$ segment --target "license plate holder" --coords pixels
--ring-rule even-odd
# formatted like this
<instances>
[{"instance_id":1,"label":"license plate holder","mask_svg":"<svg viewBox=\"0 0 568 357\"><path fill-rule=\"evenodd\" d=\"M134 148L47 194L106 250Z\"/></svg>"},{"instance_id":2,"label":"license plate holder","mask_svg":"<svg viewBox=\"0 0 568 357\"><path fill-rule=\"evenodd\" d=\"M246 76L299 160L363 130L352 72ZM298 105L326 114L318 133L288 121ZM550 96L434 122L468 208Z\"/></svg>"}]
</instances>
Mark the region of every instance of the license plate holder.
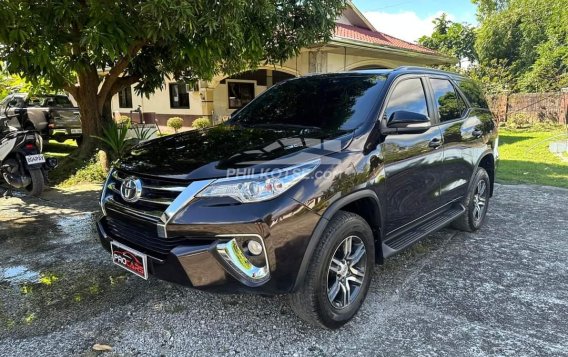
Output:
<instances>
[{"instance_id":1,"label":"license plate holder","mask_svg":"<svg viewBox=\"0 0 568 357\"><path fill-rule=\"evenodd\" d=\"M70 129L72 135L73 134L82 134L82 129Z\"/></svg>"},{"instance_id":2,"label":"license plate holder","mask_svg":"<svg viewBox=\"0 0 568 357\"><path fill-rule=\"evenodd\" d=\"M44 163L46 162L45 158L43 154L37 154L35 155L29 155L25 156L26 160L28 165L32 165L37 164Z\"/></svg>"},{"instance_id":3,"label":"license plate holder","mask_svg":"<svg viewBox=\"0 0 568 357\"><path fill-rule=\"evenodd\" d=\"M114 264L115 264L135 275L146 280L148 279L147 256L146 254L137 251L131 248L114 241L111 241L111 258Z\"/></svg>"}]
</instances>

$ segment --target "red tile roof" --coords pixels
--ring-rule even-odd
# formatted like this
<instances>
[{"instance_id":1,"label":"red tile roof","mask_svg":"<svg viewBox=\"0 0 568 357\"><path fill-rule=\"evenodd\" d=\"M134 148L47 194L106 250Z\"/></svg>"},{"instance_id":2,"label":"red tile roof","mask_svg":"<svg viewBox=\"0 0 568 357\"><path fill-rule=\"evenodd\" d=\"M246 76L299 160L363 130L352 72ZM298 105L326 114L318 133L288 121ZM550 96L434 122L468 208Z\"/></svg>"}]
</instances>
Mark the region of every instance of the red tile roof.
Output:
<instances>
[{"instance_id":1,"label":"red tile roof","mask_svg":"<svg viewBox=\"0 0 568 357\"><path fill-rule=\"evenodd\" d=\"M416 44L411 43L391 36L381 32L377 32L360 28L355 26L337 23L336 22L335 37L336 37L375 44L385 46L407 50L429 54L440 55L439 53L435 51Z\"/></svg>"}]
</instances>

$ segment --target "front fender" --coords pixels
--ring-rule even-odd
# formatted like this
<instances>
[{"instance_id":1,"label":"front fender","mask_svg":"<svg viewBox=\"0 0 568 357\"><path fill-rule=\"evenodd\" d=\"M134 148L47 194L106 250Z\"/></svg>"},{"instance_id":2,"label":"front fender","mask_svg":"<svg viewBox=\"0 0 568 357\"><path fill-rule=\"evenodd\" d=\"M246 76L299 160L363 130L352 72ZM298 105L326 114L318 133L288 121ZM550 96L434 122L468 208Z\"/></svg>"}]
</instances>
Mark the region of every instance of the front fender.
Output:
<instances>
[{"instance_id":1,"label":"front fender","mask_svg":"<svg viewBox=\"0 0 568 357\"><path fill-rule=\"evenodd\" d=\"M379 213L380 227L384 227L384 211L376 193L368 188L363 190L357 191L339 199L333 203L327 208L314 229L302 260L296 279L293 289L294 292L299 288L304 281L311 259L318 244L329 223L335 214L343 208L350 204L362 199L370 199L376 204ZM384 237L384 232L381 228L379 232L380 237L378 238L382 241ZM380 244L377 244L375 248L380 249Z\"/></svg>"}]
</instances>

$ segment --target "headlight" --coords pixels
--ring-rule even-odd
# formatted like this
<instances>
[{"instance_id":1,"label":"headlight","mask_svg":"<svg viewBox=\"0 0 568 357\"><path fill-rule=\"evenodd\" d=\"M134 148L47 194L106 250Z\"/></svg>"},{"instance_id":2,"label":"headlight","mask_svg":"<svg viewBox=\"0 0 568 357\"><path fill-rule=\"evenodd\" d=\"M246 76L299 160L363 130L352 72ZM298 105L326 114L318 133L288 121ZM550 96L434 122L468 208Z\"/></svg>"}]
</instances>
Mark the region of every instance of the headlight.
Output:
<instances>
[{"instance_id":1,"label":"headlight","mask_svg":"<svg viewBox=\"0 0 568 357\"><path fill-rule=\"evenodd\" d=\"M274 171L268 173L238 177L233 177L216 180L200 192L196 197L231 197L243 203L247 203L264 201L272 199L282 194L308 175L321 163L319 159L304 164Z\"/></svg>"}]
</instances>

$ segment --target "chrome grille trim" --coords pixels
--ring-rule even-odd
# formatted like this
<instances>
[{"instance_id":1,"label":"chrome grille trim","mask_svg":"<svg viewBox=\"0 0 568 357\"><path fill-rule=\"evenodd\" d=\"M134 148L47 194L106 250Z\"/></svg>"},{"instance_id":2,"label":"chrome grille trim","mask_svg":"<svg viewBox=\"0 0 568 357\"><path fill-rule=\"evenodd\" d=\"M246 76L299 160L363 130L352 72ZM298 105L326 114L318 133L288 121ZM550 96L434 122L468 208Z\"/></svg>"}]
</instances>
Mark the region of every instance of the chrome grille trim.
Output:
<instances>
[{"instance_id":1,"label":"chrome grille trim","mask_svg":"<svg viewBox=\"0 0 568 357\"><path fill-rule=\"evenodd\" d=\"M147 189L159 191L174 192L182 192L187 188L182 186L162 187L151 185L144 185L143 187Z\"/></svg>"},{"instance_id":2,"label":"chrome grille trim","mask_svg":"<svg viewBox=\"0 0 568 357\"><path fill-rule=\"evenodd\" d=\"M174 217L194 199L197 194L214 181L214 179L197 181L192 182L186 187L156 178L139 178L142 182L142 195L137 201L129 204L122 202L120 186L125 180L115 168L111 170L104 185L100 203L104 214L106 215L106 210L109 209L115 212L131 215L151 223L155 223L158 237L167 238L167 226ZM163 187L156 184L151 184L145 185L145 181L164 183ZM150 206L144 204L156 205L164 207L163 209ZM137 207L132 206L136 206L136 202L142 203ZM122 173L123 176L128 174Z\"/></svg>"},{"instance_id":3,"label":"chrome grille trim","mask_svg":"<svg viewBox=\"0 0 568 357\"><path fill-rule=\"evenodd\" d=\"M153 213L150 211L142 211L122 204L116 201L111 197L107 197L104 201L105 204L111 203L111 206L106 206L107 210L109 209L120 212L122 210L137 217L153 222L158 222L160 218L159 213ZM113 205L118 207L115 209Z\"/></svg>"}]
</instances>

